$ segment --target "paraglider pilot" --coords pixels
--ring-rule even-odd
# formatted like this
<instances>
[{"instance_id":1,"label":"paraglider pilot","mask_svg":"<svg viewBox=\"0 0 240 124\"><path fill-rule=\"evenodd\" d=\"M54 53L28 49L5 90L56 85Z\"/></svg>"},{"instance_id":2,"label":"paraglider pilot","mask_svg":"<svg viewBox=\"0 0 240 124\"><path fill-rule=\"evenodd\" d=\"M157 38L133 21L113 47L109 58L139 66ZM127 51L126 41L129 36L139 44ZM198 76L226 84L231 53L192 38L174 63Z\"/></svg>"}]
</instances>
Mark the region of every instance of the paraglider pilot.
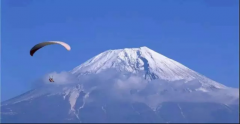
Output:
<instances>
[{"instance_id":1,"label":"paraglider pilot","mask_svg":"<svg viewBox=\"0 0 240 124\"><path fill-rule=\"evenodd\" d=\"M49 77L49 81L52 82L54 82L53 78Z\"/></svg>"}]
</instances>

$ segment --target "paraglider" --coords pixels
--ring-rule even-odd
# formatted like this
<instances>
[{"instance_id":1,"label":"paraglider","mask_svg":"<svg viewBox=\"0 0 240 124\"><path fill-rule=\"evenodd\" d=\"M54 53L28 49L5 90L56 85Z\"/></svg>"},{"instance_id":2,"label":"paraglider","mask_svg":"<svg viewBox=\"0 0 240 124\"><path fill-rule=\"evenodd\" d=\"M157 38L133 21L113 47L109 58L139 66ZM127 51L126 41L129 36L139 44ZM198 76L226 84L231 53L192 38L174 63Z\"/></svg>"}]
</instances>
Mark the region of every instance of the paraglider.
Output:
<instances>
[{"instance_id":1,"label":"paraglider","mask_svg":"<svg viewBox=\"0 0 240 124\"><path fill-rule=\"evenodd\" d=\"M49 42L44 42L37 44L31 48L30 53L31 56L33 56L35 52L42 48L43 47L47 46L48 45L58 44L63 46L63 47L69 51L71 50L71 48L67 43L59 41L47 41ZM52 82L54 82L53 77L49 77L49 81Z\"/></svg>"}]
</instances>

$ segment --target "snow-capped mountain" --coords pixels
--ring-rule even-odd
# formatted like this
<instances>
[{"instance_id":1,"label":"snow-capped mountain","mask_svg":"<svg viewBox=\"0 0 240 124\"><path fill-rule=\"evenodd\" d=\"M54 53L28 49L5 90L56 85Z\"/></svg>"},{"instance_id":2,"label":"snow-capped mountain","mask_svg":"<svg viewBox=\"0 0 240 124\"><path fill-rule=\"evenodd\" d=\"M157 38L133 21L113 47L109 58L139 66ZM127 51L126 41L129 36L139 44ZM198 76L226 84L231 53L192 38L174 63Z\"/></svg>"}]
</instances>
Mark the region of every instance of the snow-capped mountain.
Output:
<instances>
[{"instance_id":1,"label":"snow-capped mountain","mask_svg":"<svg viewBox=\"0 0 240 124\"><path fill-rule=\"evenodd\" d=\"M147 47L141 47L139 48L129 48L113 50L109 50L102 53L92 58L79 66L78 66L72 70L72 73L81 75L85 74L94 73L99 73L105 70L106 69L114 69L131 73L135 73L144 72L144 78L151 80L160 78L161 79L171 81L181 80L190 81L196 79L203 80L208 83L213 85L218 88L222 88L226 87L224 86L201 75L200 75L187 67L171 59L152 50Z\"/></svg>"},{"instance_id":2,"label":"snow-capped mountain","mask_svg":"<svg viewBox=\"0 0 240 124\"><path fill-rule=\"evenodd\" d=\"M77 67L73 69L72 73L83 74L94 73L98 73L106 69L112 68L116 69L120 71L124 71L132 73L137 73L141 71L145 71L145 78L152 80L153 79L159 78L173 81L176 80L180 80L182 79L187 80L191 80L195 78L198 76L195 72L186 67L179 63L160 54L146 47L141 47L139 48L129 48L113 50L109 50L102 53L92 58L86 62Z\"/></svg>"},{"instance_id":3,"label":"snow-capped mountain","mask_svg":"<svg viewBox=\"0 0 240 124\"><path fill-rule=\"evenodd\" d=\"M164 122L168 123L175 122L238 122L239 94L239 89L227 87L208 78L171 59L152 50L146 47L129 48L106 51L92 58L68 72L58 74L56 73L50 74L54 76L55 84L45 83L48 77L44 77L43 80L39 81L42 85L26 93L9 100L2 103L2 109L1 113L3 122Z\"/></svg>"}]
</instances>

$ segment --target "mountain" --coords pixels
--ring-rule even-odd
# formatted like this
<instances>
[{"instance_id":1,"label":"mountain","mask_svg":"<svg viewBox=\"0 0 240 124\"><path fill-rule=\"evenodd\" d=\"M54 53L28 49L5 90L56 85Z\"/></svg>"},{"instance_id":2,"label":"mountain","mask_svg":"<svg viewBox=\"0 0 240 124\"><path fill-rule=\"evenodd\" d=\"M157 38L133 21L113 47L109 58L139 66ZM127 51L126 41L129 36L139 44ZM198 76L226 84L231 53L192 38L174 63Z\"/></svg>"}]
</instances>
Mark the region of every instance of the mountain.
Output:
<instances>
[{"instance_id":1,"label":"mountain","mask_svg":"<svg viewBox=\"0 0 240 124\"><path fill-rule=\"evenodd\" d=\"M20 122L24 123L33 122L70 122L75 123L84 122L88 123L93 122L106 122L151 123L157 122L162 123L174 123L178 122L187 123L218 123L222 122L229 123L239 123L239 89L225 86L210 79L169 58L154 51L146 47L129 48L106 51L92 58L68 72L53 73L55 82L54 84L46 81L48 77L47 75L37 82L38 85L33 89L21 95L1 103L1 121L15 123Z\"/></svg>"},{"instance_id":2,"label":"mountain","mask_svg":"<svg viewBox=\"0 0 240 124\"><path fill-rule=\"evenodd\" d=\"M192 70L181 64L158 53L146 47L142 47L138 48L130 48L114 50L109 50L102 53L92 58L86 62L77 67L73 69L72 73L82 75L92 73L99 73L106 69L115 69L121 72L138 73L144 71L144 78L148 80L161 79L169 81L173 81L180 80L190 81L196 79L205 82L206 85L211 85L216 87L217 88L222 88L226 87L224 86L201 75L200 75Z\"/></svg>"}]
</instances>

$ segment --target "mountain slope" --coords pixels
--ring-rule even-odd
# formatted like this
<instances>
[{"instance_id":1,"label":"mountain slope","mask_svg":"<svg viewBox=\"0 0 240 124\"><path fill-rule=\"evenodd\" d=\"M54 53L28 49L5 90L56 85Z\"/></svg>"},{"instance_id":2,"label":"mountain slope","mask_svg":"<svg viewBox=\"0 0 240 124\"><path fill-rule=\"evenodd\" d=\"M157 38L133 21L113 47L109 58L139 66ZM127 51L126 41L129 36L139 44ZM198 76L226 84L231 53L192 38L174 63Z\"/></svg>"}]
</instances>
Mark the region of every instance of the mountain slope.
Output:
<instances>
[{"instance_id":1,"label":"mountain slope","mask_svg":"<svg viewBox=\"0 0 240 124\"><path fill-rule=\"evenodd\" d=\"M114 50L110 50L103 52L70 71L69 76L59 74L54 76L56 81L55 84L44 83L39 87L19 96L2 103L1 108L2 121L5 122L94 122L148 122L164 122L168 123L175 122L189 122L187 123L200 122L204 123L211 122L238 122L239 94L239 89L227 87L193 71L185 66L154 51L146 47L129 48Z\"/></svg>"}]
</instances>

